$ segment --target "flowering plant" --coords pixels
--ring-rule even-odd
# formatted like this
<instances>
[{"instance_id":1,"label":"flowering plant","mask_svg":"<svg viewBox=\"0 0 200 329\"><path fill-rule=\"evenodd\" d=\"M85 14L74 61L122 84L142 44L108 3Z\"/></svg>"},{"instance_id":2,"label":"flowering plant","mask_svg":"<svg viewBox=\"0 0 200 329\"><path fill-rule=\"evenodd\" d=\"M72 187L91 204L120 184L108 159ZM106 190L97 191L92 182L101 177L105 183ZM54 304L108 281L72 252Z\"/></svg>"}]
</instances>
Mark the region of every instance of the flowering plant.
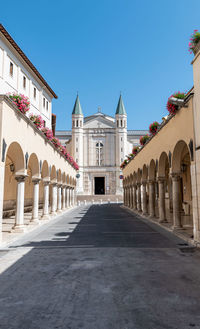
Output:
<instances>
[{"instance_id":1,"label":"flowering plant","mask_svg":"<svg viewBox=\"0 0 200 329\"><path fill-rule=\"evenodd\" d=\"M17 106L20 111L24 114L29 110L30 103L28 97L25 97L27 96L20 94L15 93L11 94L8 94L9 99Z\"/></svg>"},{"instance_id":2,"label":"flowering plant","mask_svg":"<svg viewBox=\"0 0 200 329\"><path fill-rule=\"evenodd\" d=\"M38 127L36 128L41 128L39 129L43 128L44 124L44 122L41 116L39 115L37 115L31 114L29 117L32 122Z\"/></svg>"},{"instance_id":3,"label":"flowering plant","mask_svg":"<svg viewBox=\"0 0 200 329\"><path fill-rule=\"evenodd\" d=\"M150 124L149 128L149 132L154 135L155 135L158 129L159 125L160 124L156 121L154 122L151 124Z\"/></svg>"},{"instance_id":4,"label":"flowering plant","mask_svg":"<svg viewBox=\"0 0 200 329\"><path fill-rule=\"evenodd\" d=\"M132 151L132 154L135 155L138 153L139 149L138 145L137 147L134 147Z\"/></svg>"},{"instance_id":5,"label":"flowering plant","mask_svg":"<svg viewBox=\"0 0 200 329\"><path fill-rule=\"evenodd\" d=\"M61 146L61 144L58 138L54 137L51 139L51 141L54 145L56 148L62 147Z\"/></svg>"},{"instance_id":6,"label":"flowering plant","mask_svg":"<svg viewBox=\"0 0 200 329\"><path fill-rule=\"evenodd\" d=\"M140 143L141 145L145 145L148 140L150 136L148 134L143 136L140 138Z\"/></svg>"},{"instance_id":7,"label":"flowering plant","mask_svg":"<svg viewBox=\"0 0 200 329\"><path fill-rule=\"evenodd\" d=\"M52 140L53 136L53 134L52 130L46 127L42 127L41 131L42 131L47 138L48 140Z\"/></svg>"},{"instance_id":8,"label":"flowering plant","mask_svg":"<svg viewBox=\"0 0 200 329\"><path fill-rule=\"evenodd\" d=\"M195 48L196 46L200 40L200 32L197 31L199 30L194 30L193 34L191 36L189 44L189 52L192 53L192 52L195 53Z\"/></svg>"},{"instance_id":9,"label":"flowering plant","mask_svg":"<svg viewBox=\"0 0 200 329\"><path fill-rule=\"evenodd\" d=\"M170 98L173 97L179 99L184 99L185 97L185 93L181 93L180 91L178 92L177 92L171 95L168 99L167 106L167 110L168 110L170 114L175 115L178 109L178 105L173 104L170 102Z\"/></svg>"}]
</instances>

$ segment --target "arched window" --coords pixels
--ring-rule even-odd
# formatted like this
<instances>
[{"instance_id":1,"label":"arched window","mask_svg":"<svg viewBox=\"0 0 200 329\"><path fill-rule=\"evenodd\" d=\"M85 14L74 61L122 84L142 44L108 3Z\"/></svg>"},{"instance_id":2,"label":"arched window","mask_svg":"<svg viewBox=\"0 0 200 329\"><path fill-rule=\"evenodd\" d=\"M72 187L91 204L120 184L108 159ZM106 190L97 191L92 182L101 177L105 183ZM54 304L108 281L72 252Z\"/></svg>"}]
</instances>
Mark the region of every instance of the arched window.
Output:
<instances>
[{"instance_id":1,"label":"arched window","mask_svg":"<svg viewBox=\"0 0 200 329\"><path fill-rule=\"evenodd\" d=\"M96 165L99 166L103 165L103 144L102 142L98 142L97 144L96 142Z\"/></svg>"},{"instance_id":2,"label":"arched window","mask_svg":"<svg viewBox=\"0 0 200 329\"><path fill-rule=\"evenodd\" d=\"M78 127L78 119L76 122L76 126Z\"/></svg>"},{"instance_id":3,"label":"arched window","mask_svg":"<svg viewBox=\"0 0 200 329\"><path fill-rule=\"evenodd\" d=\"M117 119L117 127L119 127L119 121Z\"/></svg>"},{"instance_id":4,"label":"arched window","mask_svg":"<svg viewBox=\"0 0 200 329\"><path fill-rule=\"evenodd\" d=\"M123 121L121 119L121 127L123 127Z\"/></svg>"}]
</instances>

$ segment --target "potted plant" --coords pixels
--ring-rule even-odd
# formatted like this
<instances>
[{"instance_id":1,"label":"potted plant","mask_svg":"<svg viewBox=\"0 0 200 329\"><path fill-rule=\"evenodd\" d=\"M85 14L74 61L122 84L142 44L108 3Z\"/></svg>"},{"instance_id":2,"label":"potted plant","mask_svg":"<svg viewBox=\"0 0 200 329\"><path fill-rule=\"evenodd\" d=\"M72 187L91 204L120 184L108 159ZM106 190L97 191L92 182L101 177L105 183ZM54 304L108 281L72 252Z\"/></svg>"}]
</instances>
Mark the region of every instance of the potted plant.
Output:
<instances>
[{"instance_id":1,"label":"potted plant","mask_svg":"<svg viewBox=\"0 0 200 329\"><path fill-rule=\"evenodd\" d=\"M44 122L41 116L40 115L36 115L32 114L29 116L30 119L37 127L39 129L43 128L44 124Z\"/></svg>"},{"instance_id":2,"label":"potted plant","mask_svg":"<svg viewBox=\"0 0 200 329\"><path fill-rule=\"evenodd\" d=\"M132 151L132 154L135 155L138 153L139 149L138 145L137 147L134 147Z\"/></svg>"},{"instance_id":3,"label":"potted plant","mask_svg":"<svg viewBox=\"0 0 200 329\"><path fill-rule=\"evenodd\" d=\"M20 94L15 93L11 94L8 94L9 99L15 104L20 111L21 112L24 114L26 114L27 110L28 112L29 110L30 103L28 97L25 97L27 96Z\"/></svg>"},{"instance_id":4,"label":"potted plant","mask_svg":"<svg viewBox=\"0 0 200 329\"><path fill-rule=\"evenodd\" d=\"M145 145L148 140L149 140L150 136L148 134L143 136L140 138L140 143L143 147Z\"/></svg>"},{"instance_id":5,"label":"potted plant","mask_svg":"<svg viewBox=\"0 0 200 329\"><path fill-rule=\"evenodd\" d=\"M53 136L53 134L52 130L46 127L43 127L41 130L47 138L48 140L52 140Z\"/></svg>"},{"instance_id":6,"label":"potted plant","mask_svg":"<svg viewBox=\"0 0 200 329\"><path fill-rule=\"evenodd\" d=\"M151 124L150 123L149 130L150 134L155 135L158 129L159 125L160 124L156 121L154 122Z\"/></svg>"},{"instance_id":7,"label":"potted plant","mask_svg":"<svg viewBox=\"0 0 200 329\"><path fill-rule=\"evenodd\" d=\"M184 99L185 97L185 93L181 93L180 91L178 92L177 92L171 95L168 99L167 105L167 109L170 115L175 115L178 109L178 105L174 104L173 105L170 101L170 98L174 97L175 98L180 99Z\"/></svg>"},{"instance_id":8,"label":"potted plant","mask_svg":"<svg viewBox=\"0 0 200 329\"><path fill-rule=\"evenodd\" d=\"M195 56L196 54L200 49L200 32L197 31L199 30L194 30L193 34L191 36L189 44L189 51L190 53L194 53Z\"/></svg>"}]
</instances>

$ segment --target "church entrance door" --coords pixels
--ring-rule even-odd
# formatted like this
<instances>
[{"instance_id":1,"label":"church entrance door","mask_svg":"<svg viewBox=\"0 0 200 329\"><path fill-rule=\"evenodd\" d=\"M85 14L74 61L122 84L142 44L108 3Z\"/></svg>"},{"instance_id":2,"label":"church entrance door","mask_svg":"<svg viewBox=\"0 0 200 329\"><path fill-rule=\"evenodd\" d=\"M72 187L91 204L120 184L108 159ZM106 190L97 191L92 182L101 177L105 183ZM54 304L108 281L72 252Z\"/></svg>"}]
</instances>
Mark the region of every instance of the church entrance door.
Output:
<instances>
[{"instance_id":1,"label":"church entrance door","mask_svg":"<svg viewBox=\"0 0 200 329\"><path fill-rule=\"evenodd\" d=\"M96 177L94 178L95 182L95 195L98 194L96 195L101 194L105 194L105 177Z\"/></svg>"}]
</instances>

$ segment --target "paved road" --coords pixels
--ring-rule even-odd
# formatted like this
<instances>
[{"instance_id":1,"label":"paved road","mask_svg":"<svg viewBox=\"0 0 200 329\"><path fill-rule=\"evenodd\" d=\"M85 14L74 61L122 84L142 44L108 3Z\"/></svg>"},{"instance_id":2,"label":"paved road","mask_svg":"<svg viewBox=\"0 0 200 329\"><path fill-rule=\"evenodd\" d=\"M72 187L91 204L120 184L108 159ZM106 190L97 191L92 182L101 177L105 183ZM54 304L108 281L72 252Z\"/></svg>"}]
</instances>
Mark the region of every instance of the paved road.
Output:
<instances>
[{"instance_id":1,"label":"paved road","mask_svg":"<svg viewBox=\"0 0 200 329\"><path fill-rule=\"evenodd\" d=\"M152 224L148 224L137 216L130 213L118 205L93 205L95 206L78 208L29 234L14 244L6 251L0 251L0 325L0 329L160 329L181 329L200 328L200 259L199 252L184 246L184 242Z\"/></svg>"}]
</instances>

